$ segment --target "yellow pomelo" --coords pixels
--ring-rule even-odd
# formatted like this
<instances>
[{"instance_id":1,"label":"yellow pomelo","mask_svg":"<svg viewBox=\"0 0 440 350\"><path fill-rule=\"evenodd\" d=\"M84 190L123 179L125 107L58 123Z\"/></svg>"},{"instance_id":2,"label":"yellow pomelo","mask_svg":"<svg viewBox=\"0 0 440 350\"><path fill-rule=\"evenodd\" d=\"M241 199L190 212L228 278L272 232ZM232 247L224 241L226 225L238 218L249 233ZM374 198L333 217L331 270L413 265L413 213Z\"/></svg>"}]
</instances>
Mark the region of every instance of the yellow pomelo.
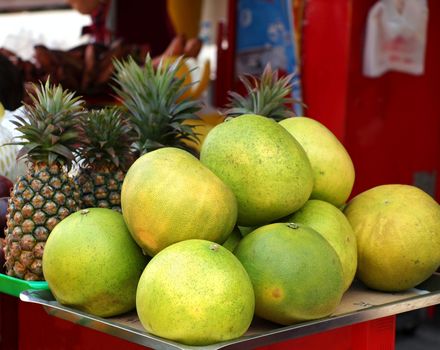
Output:
<instances>
[{"instance_id":1,"label":"yellow pomelo","mask_svg":"<svg viewBox=\"0 0 440 350\"><path fill-rule=\"evenodd\" d=\"M139 281L136 299L136 306L140 321L147 331L153 334L182 343L192 345L206 345L239 337L246 332L253 318L255 301L252 285L248 275L241 264L230 251L214 242L196 239L183 241L169 246L156 255L146 267Z\"/></svg>"},{"instance_id":2,"label":"yellow pomelo","mask_svg":"<svg viewBox=\"0 0 440 350\"><path fill-rule=\"evenodd\" d=\"M344 214L337 208L330 203L319 200L309 200L302 208L287 218L285 221L299 223L312 228L323 236L327 240L337 253L341 261L344 279L344 291L349 288L355 276L357 265L357 250L356 237L350 224Z\"/></svg>"},{"instance_id":3,"label":"yellow pomelo","mask_svg":"<svg viewBox=\"0 0 440 350\"><path fill-rule=\"evenodd\" d=\"M213 128L206 137L201 149L200 160L231 188L237 198L238 206L238 216L237 221L239 226L252 226L265 224L285 216L300 208L309 198L313 185L313 177L310 163L302 147L286 130L273 120L262 116L248 114L229 119Z\"/></svg>"},{"instance_id":4,"label":"yellow pomelo","mask_svg":"<svg viewBox=\"0 0 440 350\"><path fill-rule=\"evenodd\" d=\"M121 195L121 206L124 219L133 237L146 253L152 256L169 245L183 240L195 238L210 240L222 244L233 230L237 215L237 206L235 197L231 190L212 172L207 168L196 158L187 152L178 148L167 147L150 152L137 159L128 170L122 186Z\"/></svg>"},{"instance_id":5,"label":"yellow pomelo","mask_svg":"<svg viewBox=\"0 0 440 350\"><path fill-rule=\"evenodd\" d=\"M305 117L295 117L285 119L279 122L284 128L291 133L304 149L310 161L313 170L314 182L314 186L311 195L311 199L320 199L331 203L336 206L340 206L347 200L351 193L355 178L355 173L352 161L348 153L344 147L331 131L317 121L313 119Z\"/></svg>"},{"instance_id":6,"label":"yellow pomelo","mask_svg":"<svg viewBox=\"0 0 440 350\"><path fill-rule=\"evenodd\" d=\"M46 243L43 256L43 272L51 291L59 303L97 316L108 317L129 311L135 307L135 298L138 281L147 262L147 259L132 238L126 227L121 214L113 210L102 208L89 208L72 214L60 222L51 233Z\"/></svg>"},{"instance_id":7,"label":"yellow pomelo","mask_svg":"<svg viewBox=\"0 0 440 350\"><path fill-rule=\"evenodd\" d=\"M401 291L415 286L429 277L440 266L440 207L434 199L420 189L409 185L391 184L378 186L361 193L355 197L349 202L344 211L356 235L358 248L358 268L357 275L369 288L385 291Z\"/></svg>"},{"instance_id":8,"label":"yellow pomelo","mask_svg":"<svg viewBox=\"0 0 440 350\"><path fill-rule=\"evenodd\" d=\"M343 275L342 268L339 258L335 251L323 236L310 228L299 224L289 223L276 223L260 227L244 237L237 246L234 252L245 268L252 281L255 294L255 314L263 318L284 325L289 325L297 322L316 319L330 315L339 304L344 291Z\"/></svg>"}]
</instances>

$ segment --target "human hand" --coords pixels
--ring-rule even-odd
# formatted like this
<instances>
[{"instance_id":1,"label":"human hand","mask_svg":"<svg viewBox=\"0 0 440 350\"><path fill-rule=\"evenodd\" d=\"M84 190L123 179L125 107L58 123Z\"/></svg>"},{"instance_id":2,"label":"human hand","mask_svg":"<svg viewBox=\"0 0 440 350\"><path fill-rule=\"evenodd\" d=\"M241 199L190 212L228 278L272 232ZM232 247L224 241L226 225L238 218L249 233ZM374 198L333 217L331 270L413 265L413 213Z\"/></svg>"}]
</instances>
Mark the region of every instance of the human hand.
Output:
<instances>
[{"instance_id":1,"label":"human hand","mask_svg":"<svg viewBox=\"0 0 440 350\"><path fill-rule=\"evenodd\" d=\"M198 55L201 49L202 43L200 39L196 38L192 38L187 40L183 35L177 35L171 42L168 46L166 50L160 55L153 58L153 65L156 67L163 58L170 57L183 56L188 57L197 58Z\"/></svg>"}]
</instances>

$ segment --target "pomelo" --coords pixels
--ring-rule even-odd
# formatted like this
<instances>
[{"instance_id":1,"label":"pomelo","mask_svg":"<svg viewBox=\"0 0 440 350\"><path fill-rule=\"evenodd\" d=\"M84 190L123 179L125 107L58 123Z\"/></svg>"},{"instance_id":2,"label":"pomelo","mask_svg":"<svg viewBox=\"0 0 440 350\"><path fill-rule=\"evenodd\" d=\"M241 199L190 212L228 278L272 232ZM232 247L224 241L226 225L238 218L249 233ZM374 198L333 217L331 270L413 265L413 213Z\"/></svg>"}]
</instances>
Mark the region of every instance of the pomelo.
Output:
<instances>
[{"instance_id":1,"label":"pomelo","mask_svg":"<svg viewBox=\"0 0 440 350\"><path fill-rule=\"evenodd\" d=\"M418 188L410 185L390 184L372 188L359 194L350 201L344 211L356 235L358 248L358 268L357 275L361 281L371 288L383 291L402 291L415 286L429 277L440 266L440 206L432 197Z\"/></svg>"},{"instance_id":2,"label":"pomelo","mask_svg":"<svg viewBox=\"0 0 440 350\"><path fill-rule=\"evenodd\" d=\"M51 291L59 303L98 316L107 317L123 313L134 308L137 285L138 281L147 262L147 259L132 238L124 222L121 214L110 209L100 208L90 208L73 213L56 225L48 239L43 253L43 273Z\"/></svg>"},{"instance_id":3,"label":"pomelo","mask_svg":"<svg viewBox=\"0 0 440 350\"><path fill-rule=\"evenodd\" d=\"M339 304L344 291L344 287L342 267L338 256L335 251L323 236L310 228L299 224L289 223L276 223L260 227L244 237L237 246L234 252L245 268L252 281L255 294L255 314L263 318L284 325L289 325L297 322L316 319L330 315Z\"/></svg>"},{"instance_id":4,"label":"pomelo","mask_svg":"<svg viewBox=\"0 0 440 350\"><path fill-rule=\"evenodd\" d=\"M236 247L240 241L242 237L242 235L238 227L234 227L233 231L231 233L228 237L226 241L223 243L223 247L224 247L230 251L233 252Z\"/></svg>"},{"instance_id":5,"label":"pomelo","mask_svg":"<svg viewBox=\"0 0 440 350\"><path fill-rule=\"evenodd\" d=\"M337 253L341 261L344 278L344 289L346 290L350 287L355 275L357 267L357 250L356 237L351 226L343 212L330 203L319 200L309 200L302 208L290 216L287 217L285 221L299 223L310 227L322 235L327 240Z\"/></svg>"},{"instance_id":6,"label":"pomelo","mask_svg":"<svg viewBox=\"0 0 440 350\"><path fill-rule=\"evenodd\" d=\"M313 177L310 163L304 151L297 141L286 130L273 120L262 116L249 114L229 119L213 128L206 137L201 149L200 160L231 188L237 198L238 206L238 216L237 221L239 226L252 226L265 224L285 216L300 208L309 198L313 185Z\"/></svg>"},{"instance_id":7,"label":"pomelo","mask_svg":"<svg viewBox=\"0 0 440 350\"><path fill-rule=\"evenodd\" d=\"M311 199L320 199L331 203L338 207L347 200L351 193L355 178L355 170L351 159L348 153L344 147L332 132L319 122L313 119L305 117L295 117L284 119L278 123L291 133L304 149L310 161L313 170L314 182L313 190L311 194Z\"/></svg>"},{"instance_id":8,"label":"pomelo","mask_svg":"<svg viewBox=\"0 0 440 350\"><path fill-rule=\"evenodd\" d=\"M136 299L136 306L140 321L147 331L155 335L189 345L206 345L239 337L246 332L253 318L255 300L252 284L245 270L236 257L227 249L216 243L203 240L193 239L176 243L166 248L153 257L145 269L139 281Z\"/></svg>"},{"instance_id":9,"label":"pomelo","mask_svg":"<svg viewBox=\"0 0 440 350\"><path fill-rule=\"evenodd\" d=\"M244 227L246 226L237 226L242 236L245 236L253 231L260 226Z\"/></svg>"},{"instance_id":10,"label":"pomelo","mask_svg":"<svg viewBox=\"0 0 440 350\"><path fill-rule=\"evenodd\" d=\"M167 246L180 241L194 238L210 240L222 244L233 230L237 215L237 204L233 192L212 172L196 158L187 152L178 148L167 147L150 152L137 159L128 170L122 186L121 195L121 206L124 219L133 237L146 253L152 256Z\"/></svg>"}]
</instances>

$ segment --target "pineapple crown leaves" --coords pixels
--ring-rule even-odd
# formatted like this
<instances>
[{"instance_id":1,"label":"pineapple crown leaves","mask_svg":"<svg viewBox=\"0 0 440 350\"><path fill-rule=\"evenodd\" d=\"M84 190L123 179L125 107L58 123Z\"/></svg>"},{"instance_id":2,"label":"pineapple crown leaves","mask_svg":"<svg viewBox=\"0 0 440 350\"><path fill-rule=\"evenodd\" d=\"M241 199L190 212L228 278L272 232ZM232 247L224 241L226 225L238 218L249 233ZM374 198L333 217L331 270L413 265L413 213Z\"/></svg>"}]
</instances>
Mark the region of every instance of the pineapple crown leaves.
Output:
<instances>
[{"instance_id":1,"label":"pineapple crown leaves","mask_svg":"<svg viewBox=\"0 0 440 350\"><path fill-rule=\"evenodd\" d=\"M28 104L25 103L24 116L15 116L15 120L11 121L22 134L17 140L8 144L20 145L23 146L17 154L17 159L26 158L33 163L42 162L46 162L50 165L55 162L57 162L70 168L74 159L74 151L78 145L78 127L80 119L85 112L84 103L80 96L75 97L75 93L63 89L61 85L52 85L48 78L46 83L32 84L32 91L28 91L31 99L32 103Z\"/></svg>"},{"instance_id":2,"label":"pineapple crown leaves","mask_svg":"<svg viewBox=\"0 0 440 350\"><path fill-rule=\"evenodd\" d=\"M97 110L91 110L81 119L79 136L82 143L78 149L77 153L82 161L82 166L98 169L105 168L109 169L116 168L126 170L134 158L133 145L137 138L133 128L128 119L120 108L116 107L108 107Z\"/></svg>"},{"instance_id":3,"label":"pineapple crown leaves","mask_svg":"<svg viewBox=\"0 0 440 350\"><path fill-rule=\"evenodd\" d=\"M172 62L163 58L155 70L151 57L148 54L143 66L138 65L132 57L128 57L125 61L114 60L115 74L114 80L118 86L112 86L128 111L131 121L139 136L136 145L141 154L156 149L169 146L182 148L194 152L184 141L189 140L198 142L198 137L194 130L194 125L185 125L184 120L199 119L196 114L201 108L199 100L183 99L182 95L191 88L191 84L184 84L187 73L179 77L177 73L185 62L182 56Z\"/></svg>"},{"instance_id":4,"label":"pineapple crown leaves","mask_svg":"<svg viewBox=\"0 0 440 350\"><path fill-rule=\"evenodd\" d=\"M280 77L277 70L272 70L271 65L267 64L260 78L255 77L251 75L243 75L239 77L245 88L247 95L243 96L233 91L229 91L229 104L226 106L230 108L224 113L228 116L233 117L249 113L261 115L277 120L281 120L295 115L291 107L293 104L302 102L291 97L292 89L295 84L294 80L297 77L295 73Z\"/></svg>"}]
</instances>

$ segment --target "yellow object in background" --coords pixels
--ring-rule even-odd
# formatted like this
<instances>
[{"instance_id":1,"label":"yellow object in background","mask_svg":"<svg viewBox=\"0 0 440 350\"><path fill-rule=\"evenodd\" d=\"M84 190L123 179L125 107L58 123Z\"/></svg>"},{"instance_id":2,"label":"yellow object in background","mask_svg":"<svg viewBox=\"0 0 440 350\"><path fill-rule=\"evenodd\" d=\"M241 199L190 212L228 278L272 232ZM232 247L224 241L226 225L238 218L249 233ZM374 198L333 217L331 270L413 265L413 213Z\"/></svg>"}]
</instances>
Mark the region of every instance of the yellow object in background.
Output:
<instances>
[{"instance_id":1,"label":"yellow object in background","mask_svg":"<svg viewBox=\"0 0 440 350\"><path fill-rule=\"evenodd\" d=\"M208 87L210 79L210 73L211 69L209 60L206 60L203 65L203 69L200 73L199 78L198 80L192 80L198 82L189 90L191 98L200 98L202 94Z\"/></svg>"},{"instance_id":2,"label":"yellow object in background","mask_svg":"<svg viewBox=\"0 0 440 350\"><path fill-rule=\"evenodd\" d=\"M173 24L176 34L183 34L187 39L192 38L197 38L199 33L200 21L201 16L202 0L167 0L167 10L170 18Z\"/></svg>"},{"instance_id":3,"label":"yellow object in background","mask_svg":"<svg viewBox=\"0 0 440 350\"><path fill-rule=\"evenodd\" d=\"M0 118L4 115L5 111L5 110L1 102L0 103Z\"/></svg>"},{"instance_id":4,"label":"yellow object in background","mask_svg":"<svg viewBox=\"0 0 440 350\"><path fill-rule=\"evenodd\" d=\"M196 99L200 98L203 92L208 88L210 76L210 61L206 60L203 64L203 68L199 68L197 61L193 58L188 57L184 59L184 64L182 64L176 74L177 78L185 77L184 85L191 85L190 89L189 89L179 98L182 99L188 98L192 99ZM171 63L173 62L179 57L173 56L165 58Z\"/></svg>"},{"instance_id":5,"label":"yellow object in background","mask_svg":"<svg viewBox=\"0 0 440 350\"><path fill-rule=\"evenodd\" d=\"M193 131L195 132L199 140L199 144L190 140L183 140L186 144L192 147L199 152L204 141L208 133L217 125L223 122L225 118L220 112L214 109L210 109L206 108L201 110L198 114L201 120L186 120L184 123L188 125L193 125L194 127Z\"/></svg>"}]
</instances>

